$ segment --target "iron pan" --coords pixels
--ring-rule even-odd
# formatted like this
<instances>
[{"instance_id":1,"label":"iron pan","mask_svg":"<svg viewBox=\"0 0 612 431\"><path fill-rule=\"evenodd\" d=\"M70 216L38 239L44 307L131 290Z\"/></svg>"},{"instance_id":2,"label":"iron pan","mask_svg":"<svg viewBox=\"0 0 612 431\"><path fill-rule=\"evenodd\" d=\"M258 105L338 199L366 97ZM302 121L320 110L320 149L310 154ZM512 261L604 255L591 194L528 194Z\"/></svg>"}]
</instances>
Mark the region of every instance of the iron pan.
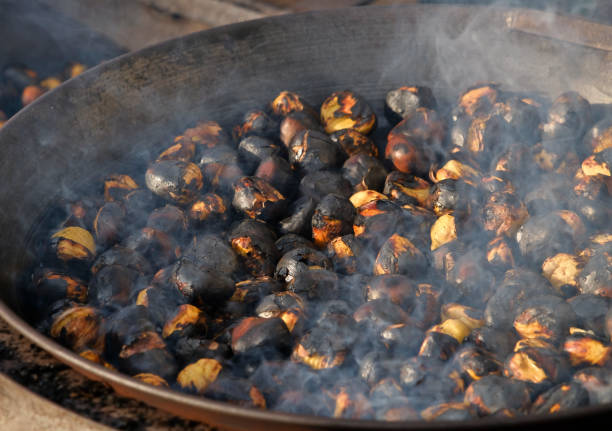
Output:
<instances>
[{"instance_id":1,"label":"iron pan","mask_svg":"<svg viewBox=\"0 0 612 431\"><path fill-rule=\"evenodd\" d=\"M37 332L24 320L25 305L16 300L20 277L30 257L25 248L32 229L50 201L72 194L76 184L132 164L143 164L181 130L200 119L214 119L228 126L249 108L261 107L282 88L297 91L316 104L333 91L349 87L367 98L380 115L380 129L385 129L381 102L387 90L409 82L432 86L438 98L452 100L458 92L477 81L503 82L506 88L536 91L553 97L569 89L579 91L593 102L611 103L610 60L606 52L556 40L506 30L507 9L415 5L399 7L367 7L275 17L222 27L176 39L105 63L60 86L14 116L0 131L0 170L4 179L1 192L0 233L0 316L28 339L86 376L109 383L117 392L179 415L225 428L245 430L431 429L532 428L596 424L611 417L612 405L596 406L549 416L531 416L513 419L490 418L477 421L433 423L414 422L388 423L302 416L241 408L144 384L85 360ZM555 16L537 12L538 18L551 21Z\"/></svg>"}]
</instances>

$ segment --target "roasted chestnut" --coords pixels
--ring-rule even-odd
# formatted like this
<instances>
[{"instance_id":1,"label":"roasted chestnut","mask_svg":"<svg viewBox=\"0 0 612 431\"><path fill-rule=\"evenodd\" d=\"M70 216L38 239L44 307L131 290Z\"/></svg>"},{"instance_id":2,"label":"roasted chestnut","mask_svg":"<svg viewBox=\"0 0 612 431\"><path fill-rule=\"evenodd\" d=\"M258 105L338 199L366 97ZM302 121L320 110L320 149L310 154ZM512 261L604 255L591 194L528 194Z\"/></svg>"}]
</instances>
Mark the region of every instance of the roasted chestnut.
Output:
<instances>
[{"instance_id":1,"label":"roasted chestnut","mask_svg":"<svg viewBox=\"0 0 612 431\"><path fill-rule=\"evenodd\" d=\"M312 217L312 237L316 246L321 247L326 246L333 238L352 233L352 226L355 213L355 208L349 200L341 196L334 194L327 194L316 207Z\"/></svg>"},{"instance_id":2,"label":"roasted chestnut","mask_svg":"<svg viewBox=\"0 0 612 431\"><path fill-rule=\"evenodd\" d=\"M285 197L265 180L257 177L244 177L239 180L235 186L234 198L232 203L235 209L245 214L249 217L269 221L275 220L281 217L286 207L287 203Z\"/></svg>"},{"instance_id":3,"label":"roasted chestnut","mask_svg":"<svg viewBox=\"0 0 612 431\"><path fill-rule=\"evenodd\" d=\"M325 128L326 133L330 134L343 129L354 129L360 133L367 134L374 128L376 121L376 117L373 110L362 97L350 91L346 90L331 94L321 105L321 121Z\"/></svg>"},{"instance_id":4,"label":"roasted chestnut","mask_svg":"<svg viewBox=\"0 0 612 431\"><path fill-rule=\"evenodd\" d=\"M145 178L147 186L153 193L171 202L179 204L187 204L193 201L203 186L203 180L202 173L196 164L175 160L163 160L155 163L150 166L146 173Z\"/></svg>"},{"instance_id":5,"label":"roasted chestnut","mask_svg":"<svg viewBox=\"0 0 612 431\"><path fill-rule=\"evenodd\" d=\"M296 133L288 147L289 161L294 168L303 174L305 174L327 169L333 169L342 163L343 159L339 146L334 142L324 133L307 129Z\"/></svg>"}]
</instances>

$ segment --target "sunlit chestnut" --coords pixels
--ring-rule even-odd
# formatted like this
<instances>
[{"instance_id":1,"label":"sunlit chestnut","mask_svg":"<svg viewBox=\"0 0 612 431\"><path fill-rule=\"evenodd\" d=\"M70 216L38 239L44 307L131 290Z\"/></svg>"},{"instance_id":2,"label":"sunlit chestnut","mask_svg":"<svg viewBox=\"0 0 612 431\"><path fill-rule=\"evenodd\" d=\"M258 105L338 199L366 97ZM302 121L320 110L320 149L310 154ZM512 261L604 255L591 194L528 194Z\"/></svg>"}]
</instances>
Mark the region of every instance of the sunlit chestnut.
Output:
<instances>
[{"instance_id":1,"label":"sunlit chestnut","mask_svg":"<svg viewBox=\"0 0 612 431\"><path fill-rule=\"evenodd\" d=\"M430 190L432 186L429 182L424 179L417 177L413 175L394 170L386 177L384 185L383 193L402 204L415 204L424 207L428 206L430 198Z\"/></svg>"},{"instance_id":2,"label":"sunlit chestnut","mask_svg":"<svg viewBox=\"0 0 612 431\"><path fill-rule=\"evenodd\" d=\"M73 350L78 351L88 347L98 348L101 347L101 327L102 317L98 310L89 306L75 306L67 309L57 316L56 316L50 329L50 335Z\"/></svg>"},{"instance_id":3,"label":"sunlit chestnut","mask_svg":"<svg viewBox=\"0 0 612 431\"><path fill-rule=\"evenodd\" d=\"M331 94L322 104L320 109L321 117L321 121L325 128L326 133L330 134L339 130L346 129L354 129L360 133L367 134L374 128L376 121L375 113L365 100L360 96L350 91L346 90Z\"/></svg>"}]
</instances>

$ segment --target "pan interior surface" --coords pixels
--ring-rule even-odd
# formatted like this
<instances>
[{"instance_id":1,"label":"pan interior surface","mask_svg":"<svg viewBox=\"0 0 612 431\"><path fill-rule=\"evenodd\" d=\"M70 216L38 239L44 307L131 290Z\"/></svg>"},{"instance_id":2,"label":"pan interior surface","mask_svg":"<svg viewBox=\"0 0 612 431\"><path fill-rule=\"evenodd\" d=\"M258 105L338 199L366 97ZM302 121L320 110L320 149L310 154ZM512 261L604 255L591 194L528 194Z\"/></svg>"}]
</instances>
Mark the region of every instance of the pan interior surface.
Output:
<instances>
[{"instance_id":1,"label":"pan interior surface","mask_svg":"<svg viewBox=\"0 0 612 431\"><path fill-rule=\"evenodd\" d=\"M20 274L30 258L26 249L31 229L54 198L69 198L78 193L75 184L88 183L125 167L144 166L182 130L201 120L216 120L228 129L246 110L263 107L281 90L295 91L316 106L333 91L351 89L369 101L379 117L379 131L387 128L382 112L385 93L396 86L411 84L430 86L441 101L453 101L462 90L476 82L495 81L505 89L535 92L552 98L569 89L580 92L593 103L611 103L612 86L607 76L610 57L598 50L505 30L505 10L469 7L406 6L402 7L369 7L277 17L223 27L173 40L98 66L49 93L15 116L0 131L0 162L3 175L0 252L0 314L27 337L86 375L107 381L120 392L183 416L237 429L403 429L407 424L361 422L252 411L148 386L89 363L36 332L22 318L25 305L16 300ZM446 427L471 428L506 423L501 419L478 422L443 424L411 423L413 429ZM566 419L565 414L554 418L526 418L505 424L525 426ZM587 413L603 414L609 410L585 409Z\"/></svg>"}]
</instances>

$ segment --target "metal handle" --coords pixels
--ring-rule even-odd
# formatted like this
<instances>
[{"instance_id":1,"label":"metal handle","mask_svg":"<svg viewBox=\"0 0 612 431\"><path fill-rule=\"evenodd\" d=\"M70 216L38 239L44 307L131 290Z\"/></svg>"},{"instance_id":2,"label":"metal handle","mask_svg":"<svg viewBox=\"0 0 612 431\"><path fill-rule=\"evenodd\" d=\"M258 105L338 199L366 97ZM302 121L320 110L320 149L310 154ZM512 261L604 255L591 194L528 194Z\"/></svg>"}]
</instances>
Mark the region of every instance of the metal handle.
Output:
<instances>
[{"instance_id":1,"label":"metal handle","mask_svg":"<svg viewBox=\"0 0 612 431\"><path fill-rule=\"evenodd\" d=\"M532 10L524 9L516 9L504 13L505 22L507 29L532 34L601 50L612 52L612 26L598 23L578 18L555 14L547 14Z\"/></svg>"}]
</instances>

